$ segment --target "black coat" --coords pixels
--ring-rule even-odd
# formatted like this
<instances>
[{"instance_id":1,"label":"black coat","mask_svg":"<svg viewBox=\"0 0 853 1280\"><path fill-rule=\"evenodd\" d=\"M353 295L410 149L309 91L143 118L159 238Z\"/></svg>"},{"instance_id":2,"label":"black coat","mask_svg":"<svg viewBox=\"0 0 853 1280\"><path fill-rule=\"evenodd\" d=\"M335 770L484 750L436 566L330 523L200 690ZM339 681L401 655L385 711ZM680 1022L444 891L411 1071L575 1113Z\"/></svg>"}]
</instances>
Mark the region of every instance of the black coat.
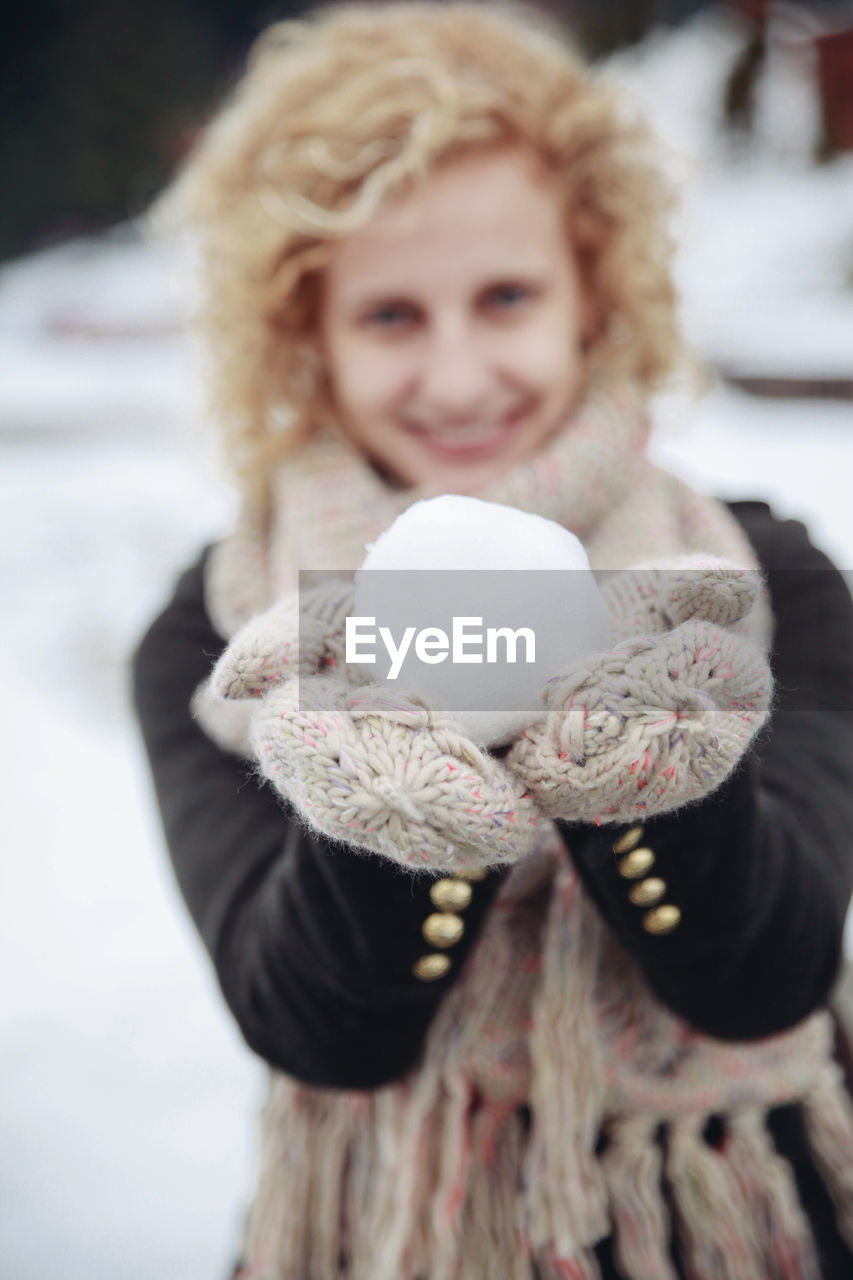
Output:
<instances>
[{"instance_id":1,"label":"black coat","mask_svg":"<svg viewBox=\"0 0 853 1280\"><path fill-rule=\"evenodd\" d=\"M150 627L134 658L135 698L174 868L186 902L215 966L223 994L249 1046L270 1064L311 1085L367 1089L398 1079L417 1062L433 1015L474 942L505 871L491 872L476 888L447 977L427 984L412 975L412 965L427 949L420 926L431 910L428 887L379 857L309 834L282 806L274 791L254 780L250 767L216 747L189 716L189 699L224 646L206 615L203 596L204 557L181 577L171 603ZM840 968L844 919L853 886L853 605L842 577L811 544L801 523L776 520L762 503L731 504L766 570L776 625L772 662L777 689L771 722L730 780L707 800L645 823L645 839L682 915L680 927L662 938L646 933L615 864L613 828L562 824L579 873L602 915L664 1003L695 1027L721 1039L748 1040L789 1028L825 1003ZM853 1260L839 1243L828 1198L808 1159L799 1107L790 1106L770 1113L775 1144L791 1161L823 1255L825 1276L853 1277ZM611 1274L606 1245L600 1250L606 1275Z\"/></svg>"}]
</instances>

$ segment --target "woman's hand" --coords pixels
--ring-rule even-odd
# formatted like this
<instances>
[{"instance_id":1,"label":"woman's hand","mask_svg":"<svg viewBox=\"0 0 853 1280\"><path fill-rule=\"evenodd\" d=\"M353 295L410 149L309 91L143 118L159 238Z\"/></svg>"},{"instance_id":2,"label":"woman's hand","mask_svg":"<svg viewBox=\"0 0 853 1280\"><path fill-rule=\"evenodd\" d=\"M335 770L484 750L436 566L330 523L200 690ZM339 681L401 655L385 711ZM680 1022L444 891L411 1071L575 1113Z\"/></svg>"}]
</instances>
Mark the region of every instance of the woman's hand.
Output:
<instances>
[{"instance_id":1,"label":"woman's hand","mask_svg":"<svg viewBox=\"0 0 853 1280\"><path fill-rule=\"evenodd\" d=\"M334 583L290 596L248 624L234 639L212 672L206 700L208 712L216 700L257 699L249 731L250 747L262 773L310 826L329 837L367 848L417 870L463 870L512 863L532 850L539 818L536 805L502 763L474 745L451 715L433 709L416 695L355 683L363 668L346 668L343 623L352 606L352 584Z\"/></svg>"},{"instance_id":2,"label":"woman's hand","mask_svg":"<svg viewBox=\"0 0 853 1280\"><path fill-rule=\"evenodd\" d=\"M616 644L610 652L594 656L546 687L546 717L515 741L504 762L548 817L580 822L623 822L674 810L715 790L731 772L768 716L773 681L765 654L746 633L762 587L759 575L722 562L692 560L671 569L634 569L615 575L603 585Z\"/></svg>"}]
</instances>

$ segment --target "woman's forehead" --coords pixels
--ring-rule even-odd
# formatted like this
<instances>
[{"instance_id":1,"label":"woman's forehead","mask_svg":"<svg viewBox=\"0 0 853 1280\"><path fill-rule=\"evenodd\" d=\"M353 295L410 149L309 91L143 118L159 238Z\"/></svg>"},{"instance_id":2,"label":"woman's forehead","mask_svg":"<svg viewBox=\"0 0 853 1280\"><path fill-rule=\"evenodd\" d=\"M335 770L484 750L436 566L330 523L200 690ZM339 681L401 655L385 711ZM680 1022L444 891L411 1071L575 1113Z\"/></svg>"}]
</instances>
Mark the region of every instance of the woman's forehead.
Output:
<instances>
[{"instance_id":1,"label":"woman's forehead","mask_svg":"<svg viewBox=\"0 0 853 1280\"><path fill-rule=\"evenodd\" d=\"M405 276L428 283L445 271L455 278L461 269L472 274L504 269L533 274L547 269L555 254L567 252L563 197L552 177L546 176L526 152L514 149L458 157L432 174L425 185L406 193L379 210L364 227L343 238L336 247L329 269L342 294L382 291L384 285Z\"/></svg>"}]
</instances>

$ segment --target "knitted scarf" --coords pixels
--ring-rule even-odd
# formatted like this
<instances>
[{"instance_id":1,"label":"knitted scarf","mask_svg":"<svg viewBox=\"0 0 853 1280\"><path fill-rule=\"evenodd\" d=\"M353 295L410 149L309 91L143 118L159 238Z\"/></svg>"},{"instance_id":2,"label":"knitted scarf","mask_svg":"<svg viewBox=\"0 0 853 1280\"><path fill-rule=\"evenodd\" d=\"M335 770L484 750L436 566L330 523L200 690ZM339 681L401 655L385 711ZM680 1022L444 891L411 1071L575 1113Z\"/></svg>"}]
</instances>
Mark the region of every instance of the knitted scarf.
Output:
<instances>
[{"instance_id":1,"label":"knitted scarf","mask_svg":"<svg viewBox=\"0 0 853 1280\"><path fill-rule=\"evenodd\" d=\"M853 1248L853 1118L832 1057L830 1016L819 1012L791 1031L749 1045L714 1042L663 1008L588 902L556 829L546 821L534 853L513 866L497 894L475 946L432 1022L420 1062L402 1081L371 1091L337 1091L307 1086L274 1071L263 1116L260 1182L249 1222L245 1280L596 1280L595 1242L612 1233L617 1264L627 1280L676 1280L669 1253L670 1213L660 1189L666 1177L689 1280L818 1280L816 1254L788 1164L776 1154L764 1122L768 1108L793 1101L802 1103L813 1156L835 1201L840 1230ZM752 567L755 558L738 525L721 504L696 494L646 458L647 423L627 401L594 395L544 450L477 496L553 518L582 538L594 569L613 569L704 551ZM246 517L212 557L207 585L210 614L225 637L296 584L298 570L356 569L373 539L407 506L433 491L391 488L340 434L323 431L276 475L271 522ZM707 1146L701 1134L711 1115L723 1116L728 1140L720 1150Z\"/></svg>"}]
</instances>

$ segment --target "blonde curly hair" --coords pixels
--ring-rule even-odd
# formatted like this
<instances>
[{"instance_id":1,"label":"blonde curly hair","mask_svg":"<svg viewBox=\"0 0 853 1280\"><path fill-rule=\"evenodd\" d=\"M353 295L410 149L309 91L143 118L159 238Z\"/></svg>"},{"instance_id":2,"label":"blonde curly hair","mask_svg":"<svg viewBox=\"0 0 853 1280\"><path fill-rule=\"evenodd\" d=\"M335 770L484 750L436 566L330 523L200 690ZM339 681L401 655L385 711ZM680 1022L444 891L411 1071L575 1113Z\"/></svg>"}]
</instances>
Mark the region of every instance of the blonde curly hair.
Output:
<instances>
[{"instance_id":1,"label":"blonde curly hair","mask_svg":"<svg viewBox=\"0 0 853 1280\"><path fill-rule=\"evenodd\" d=\"M614 87L585 66L544 16L516 5L395 0L378 8L359 3L320 11L306 20L278 22L258 38L247 71L158 207L157 218L195 231L201 256L202 296L198 317L210 359L211 404L224 435L227 458L250 499L263 501L269 471L288 452L301 446L332 406L315 339L321 276L336 240L364 224L390 195L428 177L438 164L470 148L511 144L530 148L565 188L569 235L587 288L592 289L600 319L589 354L589 370L631 385L645 399L687 360L676 322L668 216L673 202L649 130Z\"/></svg>"}]
</instances>

